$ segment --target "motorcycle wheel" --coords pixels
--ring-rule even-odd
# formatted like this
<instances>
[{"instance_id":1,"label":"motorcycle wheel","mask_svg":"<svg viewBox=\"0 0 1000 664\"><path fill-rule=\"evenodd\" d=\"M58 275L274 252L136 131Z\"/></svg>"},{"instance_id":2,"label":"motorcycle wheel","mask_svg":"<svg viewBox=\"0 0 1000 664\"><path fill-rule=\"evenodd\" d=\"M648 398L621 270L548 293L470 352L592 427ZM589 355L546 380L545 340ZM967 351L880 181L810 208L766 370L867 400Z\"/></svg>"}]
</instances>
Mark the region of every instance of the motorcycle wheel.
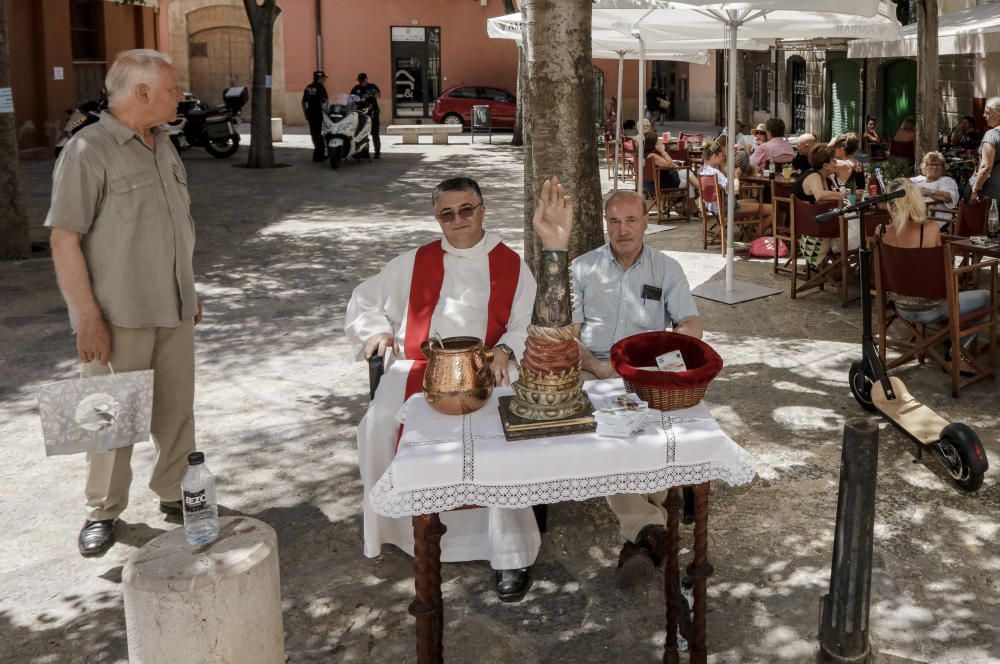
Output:
<instances>
[{"instance_id":1,"label":"motorcycle wheel","mask_svg":"<svg viewBox=\"0 0 1000 664\"><path fill-rule=\"evenodd\" d=\"M341 153L340 149L329 149L329 161L331 169L338 169L340 165L341 159Z\"/></svg>"},{"instance_id":2,"label":"motorcycle wheel","mask_svg":"<svg viewBox=\"0 0 1000 664\"><path fill-rule=\"evenodd\" d=\"M239 145L239 134L234 134L224 142L216 143L209 142L205 146L206 151L214 157L219 158L227 158L233 155L238 151Z\"/></svg>"}]
</instances>

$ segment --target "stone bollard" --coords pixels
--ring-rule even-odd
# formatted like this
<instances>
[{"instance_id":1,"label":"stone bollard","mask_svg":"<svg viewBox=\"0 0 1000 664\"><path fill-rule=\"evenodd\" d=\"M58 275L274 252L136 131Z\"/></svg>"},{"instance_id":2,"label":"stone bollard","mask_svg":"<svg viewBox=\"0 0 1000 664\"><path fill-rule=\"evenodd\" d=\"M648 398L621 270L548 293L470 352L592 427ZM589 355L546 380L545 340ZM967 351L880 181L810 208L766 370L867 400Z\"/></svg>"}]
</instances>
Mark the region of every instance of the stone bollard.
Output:
<instances>
[{"instance_id":1,"label":"stone bollard","mask_svg":"<svg viewBox=\"0 0 1000 664\"><path fill-rule=\"evenodd\" d=\"M283 142L283 125L282 118L278 117L276 118L271 118L271 134L272 142Z\"/></svg>"},{"instance_id":2,"label":"stone bollard","mask_svg":"<svg viewBox=\"0 0 1000 664\"><path fill-rule=\"evenodd\" d=\"M132 555L123 570L124 601L129 659L132 664L189 664L193 662L229 662L245 664L283 664L285 660L277 542L274 530L263 522L247 517L221 517L219 538L194 550L185 542L183 528L176 528L152 540Z\"/></svg>"}]
</instances>

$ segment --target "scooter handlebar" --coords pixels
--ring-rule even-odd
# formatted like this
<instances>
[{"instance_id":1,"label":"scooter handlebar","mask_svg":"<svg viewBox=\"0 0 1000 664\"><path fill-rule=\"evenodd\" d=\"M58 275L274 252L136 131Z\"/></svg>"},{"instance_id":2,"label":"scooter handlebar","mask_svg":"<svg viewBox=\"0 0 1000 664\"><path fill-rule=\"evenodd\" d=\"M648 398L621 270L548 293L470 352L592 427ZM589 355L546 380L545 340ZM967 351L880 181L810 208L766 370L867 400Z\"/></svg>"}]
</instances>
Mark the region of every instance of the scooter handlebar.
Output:
<instances>
[{"instance_id":1,"label":"scooter handlebar","mask_svg":"<svg viewBox=\"0 0 1000 664\"><path fill-rule=\"evenodd\" d=\"M815 219L817 223L826 223L837 217L857 211L869 208L890 200L905 196L905 190L902 189L895 191L867 198L855 204L839 208L817 215Z\"/></svg>"}]
</instances>

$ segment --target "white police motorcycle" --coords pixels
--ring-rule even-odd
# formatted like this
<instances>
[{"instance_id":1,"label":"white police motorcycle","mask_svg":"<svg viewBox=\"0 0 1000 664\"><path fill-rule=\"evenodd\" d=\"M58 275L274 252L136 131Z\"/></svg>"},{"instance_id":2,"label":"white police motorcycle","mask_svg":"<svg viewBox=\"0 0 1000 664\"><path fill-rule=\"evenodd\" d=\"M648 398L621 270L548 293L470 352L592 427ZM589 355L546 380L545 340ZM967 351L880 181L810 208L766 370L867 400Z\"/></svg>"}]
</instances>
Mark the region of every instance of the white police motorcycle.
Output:
<instances>
[{"instance_id":1,"label":"white police motorcycle","mask_svg":"<svg viewBox=\"0 0 1000 664\"><path fill-rule=\"evenodd\" d=\"M371 159L370 150L370 137L372 125L368 107L361 105L361 98L356 95L344 95L341 103L331 104L323 116L323 135L331 168L337 169L341 161L349 158L360 159Z\"/></svg>"}]
</instances>

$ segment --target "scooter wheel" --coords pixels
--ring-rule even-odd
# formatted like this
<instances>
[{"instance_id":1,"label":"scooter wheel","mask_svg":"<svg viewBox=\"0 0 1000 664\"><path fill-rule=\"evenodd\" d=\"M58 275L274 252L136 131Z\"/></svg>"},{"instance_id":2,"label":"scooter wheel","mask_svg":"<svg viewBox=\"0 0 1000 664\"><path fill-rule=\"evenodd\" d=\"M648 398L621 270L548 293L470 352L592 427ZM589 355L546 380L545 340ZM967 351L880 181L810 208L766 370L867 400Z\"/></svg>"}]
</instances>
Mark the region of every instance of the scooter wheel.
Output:
<instances>
[{"instance_id":1,"label":"scooter wheel","mask_svg":"<svg viewBox=\"0 0 1000 664\"><path fill-rule=\"evenodd\" d=\"M870 412L874 412L877 410L871 397L872 385L871 379L866 375L864 362L860 360L852 363L849 372L849 381L851 393L862 408Z\"/></svg>"},{"instance_id":2,"label":"scooter wheel","mask_svg":"<svg viewBox=\"0 0 1000 664\"><path fill-rule=\"evenodd\" d=\"M941 431L939 442L934 447L935 454L959 488L967 492L974 492L981 487L985 472L988 468L988 459L984 448L978 436L972 428L963 423L951 423Z\"/></svg>"}]
</instances>

